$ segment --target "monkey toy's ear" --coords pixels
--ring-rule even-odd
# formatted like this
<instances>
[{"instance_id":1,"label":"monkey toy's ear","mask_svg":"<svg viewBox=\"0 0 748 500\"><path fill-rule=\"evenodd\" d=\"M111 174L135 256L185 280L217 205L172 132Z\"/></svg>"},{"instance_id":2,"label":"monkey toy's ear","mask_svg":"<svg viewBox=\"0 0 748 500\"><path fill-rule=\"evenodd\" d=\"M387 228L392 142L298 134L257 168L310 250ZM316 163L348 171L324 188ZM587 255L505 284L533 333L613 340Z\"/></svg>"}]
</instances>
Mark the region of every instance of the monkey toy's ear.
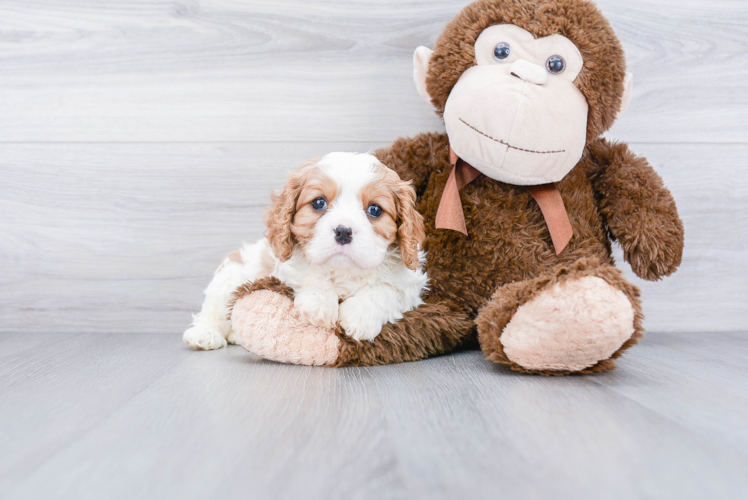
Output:
<instances>
[{"instance_id":1,"label":"monkey toy's ear","mask_svg":"<svg viewBox=\"0 0 748 500\"><path fill-rule=\"evenodd\" d=\"M414 70L413 74L416 87L419 94L427 103L431 104L431 99L426 89L426 77L428 69L429 61L433 53L432 50L424 46L420 46L415 50L413 59L414 65Z\"/></svg>"},{"instance_id":2,"label":"monkey toy's ear","mask_svg":"<svg viewBox=\"0 0 748 500\"><path fill-rule=\"evenodd\" d=\"M616 116L616 120L625 112L629 105L633 92L633 78L634 80L633 73L627 72L624 81L624 93L622 97L621 104L618 112Z\"/></svg>"}]
</instances>

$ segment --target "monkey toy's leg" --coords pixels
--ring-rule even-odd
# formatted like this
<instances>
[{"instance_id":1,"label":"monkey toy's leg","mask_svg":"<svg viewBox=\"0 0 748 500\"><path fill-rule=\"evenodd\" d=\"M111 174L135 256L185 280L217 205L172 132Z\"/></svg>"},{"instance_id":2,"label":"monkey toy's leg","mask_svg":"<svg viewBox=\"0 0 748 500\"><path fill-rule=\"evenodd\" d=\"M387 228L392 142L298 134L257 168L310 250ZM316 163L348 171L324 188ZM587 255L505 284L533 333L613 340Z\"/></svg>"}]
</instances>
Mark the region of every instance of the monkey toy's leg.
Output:
<instances>
[{"instance_id":1,"label":"monkey toy's leg","mask_svg":"<svg viewBox=\"0 0 748 500\"><path fill-rule=\"evenodd\" d=\"M595 259L583 259L567 267L558 267L533 279L511 283L499 288L480 312L476 320L479 342L488 360L507 365L517 371L547 375L600 372L615 369L615 358L642 337L642 316L638 289L626 281L618 269Z\"/></svg>"},{"instance_id":2,"label":"monkey toy's leg","mask_svg":"<svg viewBox=\"0 0 748 500\"><path fill-rule=\"evenodd\" d=\"M357 341L347 337L340 327L335 330L311 326L301 320L293 307L293 291L275 278L264 278L239 288L236 293L231 315L233 329L238 343L251 352L263 358L281 362L310 365L343 366L370 366L418 360L451 351L468 341L474 331L474 323L469 316L446 303L425 304L414 310L405 313L403 319L393 324L387 324L373 341Z\"/></svg>"}]
</instances>

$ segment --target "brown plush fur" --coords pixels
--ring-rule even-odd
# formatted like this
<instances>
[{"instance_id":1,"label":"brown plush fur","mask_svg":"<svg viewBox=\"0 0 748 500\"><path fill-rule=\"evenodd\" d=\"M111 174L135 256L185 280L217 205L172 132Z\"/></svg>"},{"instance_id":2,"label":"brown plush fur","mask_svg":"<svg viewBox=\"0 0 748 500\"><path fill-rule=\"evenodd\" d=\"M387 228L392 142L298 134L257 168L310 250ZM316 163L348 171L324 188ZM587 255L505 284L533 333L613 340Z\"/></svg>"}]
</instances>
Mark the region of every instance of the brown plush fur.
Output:
<instances>
[{"instance_id":1,"label":"brown plush fur","mask_svg":"<svg viewBox=\"0 0 748 500\"><path fill-rule=\"evenodd\" d=\"M418 249L425 237L425 230L422 216L415 208L416 194L410 182L401 180L393 170L381 166L379 170L381 178L374 182L362 191L361 196L362 206L367 207L371 203L377 203L383 210L383 216L371 222L375 231L391 242L397 242L404 264L410 269L414 270L419 268Z\"/></svg>"},{"instance_id":2,"label":"brown plush fur","mask_svg":"<svg viewBox=\"0 0 748 500\"><path fill-rule=\"evenodd\" d=\"M634 308L634 334L616 353L581 372L588 373L614 369L615 359L642 336L642 317L638 289L626 281L613 266L610 241L619 240L636 275L654 281L675 271L682 259L683 228L672 196L644 158L634 156L625 144L612 144L598 137L613 124L622 98L625 63L620 45L609 25L592 3L585 0L480 0L466 7L446 28L437 41L427 74L427 88L438 113L442 114L447 97L460 75L475 62L473 44L482 30L493 24L514 23L539 37L560 33L573 41L582 53L584 66L575 83L589 103L587 145L580 162L557 184L575 232L567 247L557 256L541 210L525 188L496 181L482 175L459 192L469 235L433 227L437 210L451 167L448 160L448 136L431 133L396 140L392 146L375 152L379 159L406 180L411 180L418 196L417 209L424 217L427 232L424 244L431 287L425 298L427 304L408 314L395 325L388 325L374 342L357 343L342 335L339 365L365 365L412 360L449 351L474 339L476 321L480 344L488 359L527 372L505 356L500 334L518 307L555 283L585 276L597 276L624 293ZM562 375L565 371L538 371L543 375Z\"/></svg>"},{"instance_id":3,"label":"brown plush fur","mask_svg":"<svg viewBox=\"0 0 748 500\"><path fill-rule=\"evenodd\" d=\"M682 259L684 227L677 213L677 208L671 195L657 197L658 193L667 192L660 177L654 173L646 160L632 154L625 144L610 144L603 140L593 142L588 148L590 158L586 165L594 167L589 172L595 191L606 195L599 199L599 209L609 229L609 236L620 243L624 252L624 259L629 263L636 274L646 280L656 281L675 272Z\"/></svg>"},{"instance_id":4,"label":"brown plush fur","mask_svg":"<svg viewBox=\"0 0 748 500\"><path fill-rule=\"evenodd\" d=\"M427 236L424 247L428 254L426 267L431 279L431 289L426 298L427 303L447 301L461 306L479 325L481 344L489 359L521 369L508 360L499 346L501 331L508 321L496 321L496 308L507 308L506 298L484 310L491 317L483 318L477 312L493 298L498 301L504 286L511 284L512 295L523 300L515 303L512 310L560 277L594 275L603 278L630 297L636 316L635 334L612 357L583 372L593 372L615 368L612 360L642 337L641 312L637 288L628 283L613 266L610 239L619 239L635 272L644 279L658 279L673 272L680 263L683 243L683 228L672 197L645 159L636 157L622 144L611 144L604 140L594 140L577 166L558 185L575 232L567 248L557 257L541 211L525 188L481 177L460 191L469 237L455 231L434 229L434 221L441 194L451 169L448 159L448 137L440 134L423 134L412 139L399 139L389 148L375 152L379 158L405 178L411 178L419 194L418 209L425 217ZM566 373L545 371L543 375Z\"/></svg>"},{"instance_id":5,"label":"brown plush fur","mask_svg":"<svg viewBox=\"0 0 748 500\"><path fill-rule=\"evenodd\" d=\"M371 342L360 342L349 338L339 326L337 333L341 341L340 356L335 366L365 365L370 366L413 361L451 351L470 341L469 335L475 330L473 320L457 308L444 303L426 304L413 311L406 312L403 319L393 324L385 324L380 334Z\"/></svg>"}]
</instances>

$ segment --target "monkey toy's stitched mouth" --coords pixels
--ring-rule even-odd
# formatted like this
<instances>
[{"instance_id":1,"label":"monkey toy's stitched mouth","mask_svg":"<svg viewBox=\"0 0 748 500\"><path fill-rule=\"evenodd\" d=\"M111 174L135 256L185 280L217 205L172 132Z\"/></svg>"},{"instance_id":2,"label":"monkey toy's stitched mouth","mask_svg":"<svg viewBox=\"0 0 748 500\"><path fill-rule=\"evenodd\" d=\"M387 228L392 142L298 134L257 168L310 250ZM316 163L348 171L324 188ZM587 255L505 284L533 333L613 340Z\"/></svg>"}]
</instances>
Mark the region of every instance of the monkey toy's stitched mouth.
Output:
<instances>
[{"instance_id":1,"label":"monkey toy's stitched mouth","mask_svg":"<svg viewBox=\"0 0 748 500\"><path fill-rule=\"evenodd\" d=\"M500 139L497 139L481 131L475 127L469 124L461 118L459 119L462 123L476 132L494 141L504 145L512 149L530 153L541 154L545 154L564 153L566 150L548 151L535 151L517 147L510 144Z\"/></svg>"}]
</instances>

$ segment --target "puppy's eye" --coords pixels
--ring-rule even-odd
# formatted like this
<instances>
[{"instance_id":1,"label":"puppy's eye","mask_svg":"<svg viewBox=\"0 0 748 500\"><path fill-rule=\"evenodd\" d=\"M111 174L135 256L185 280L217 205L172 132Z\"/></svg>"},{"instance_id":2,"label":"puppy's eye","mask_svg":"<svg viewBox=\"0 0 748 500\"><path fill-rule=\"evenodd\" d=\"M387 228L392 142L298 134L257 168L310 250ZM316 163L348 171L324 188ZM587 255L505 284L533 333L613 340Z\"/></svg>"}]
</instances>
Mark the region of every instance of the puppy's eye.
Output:
<instances>
[{"instance_id":1,"label":"puppy's eye","mask_svg":"<svg viewBox=\"0 0 748 500\"><path fill-rule=\"evenodd\" d=\"M317 211L321 211L326 209L327 207L327 201L323 198L320 197L312 201L312 208Z\"/></svg>"},{"instance_id":2,"label":"puppy's eye","mask_svg":"<svg viewBox=\"0 0 748 500\"><path fill-rule=\"evenodd\" d=\"M561 56L557 55L553 55L547 60L546 65L548 72L552 74L558 74L562 73L565 69L565 61Z\"/></svg>"},{"instance_id":3,"label":"puppy's eye","mask_svg":"<svg viewBox=\"0 0 748 500\"><path fill-rule=\"evenodd\" d=\"M373 218L377 218L381 216L382 214L382 208L375 204L373 204L368 207L366 211L369 216Z\"/></svg>"}]
</instances>

